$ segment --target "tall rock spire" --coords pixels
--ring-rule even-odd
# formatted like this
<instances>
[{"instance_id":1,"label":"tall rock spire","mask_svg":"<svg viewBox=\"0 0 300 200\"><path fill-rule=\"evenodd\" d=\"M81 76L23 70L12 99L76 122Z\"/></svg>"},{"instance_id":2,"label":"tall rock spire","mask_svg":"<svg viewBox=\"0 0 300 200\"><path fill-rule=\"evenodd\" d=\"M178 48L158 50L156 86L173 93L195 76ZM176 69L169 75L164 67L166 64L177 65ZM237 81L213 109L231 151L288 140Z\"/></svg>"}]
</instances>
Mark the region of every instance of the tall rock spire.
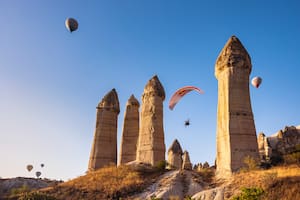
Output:
<instances>
[{"instance_id":1,"label":"tall rock spire","mask_svg":"<svg viewBox=\"0 0 300 200\"><path fill-rule=\"evenodd\" d=\"M112 89L109 93L107 93L97 107L96 125L92 147L90 155L88 170L90 171L98 169L106 165L113 164L117 164L117 118L120 111L119 104L118 96L116 90Z\"/></svg>"},{"instance_id":2,"label":"tall rock spire","mask_svg":"<svg viewBox=\"0 0 300 200\"><path fill-rule=\"evenodd\" d=\"M231 175L231 173L239 169L244 166L244 159L247 155L254 159L259 160L255 126L254 122L249 93L249 77L252 68L250 56L237 37L232 36L228 41L219 55L215 65L215 75L218 80L218 100L217 123L217 176L221 178L225 178Z\"/></svg>"},{"instance_id":3,"label":"tall rock spire","mask_svg":"<svg viewBox=\"0 0 300 200\"><path fill-rule=\"evenodd\" d=\"M165 93L164 89L157 76L156 75L150 79L146 85L142 97L141 119L137 152L137 161L154 165L160 161L165 161L165 145L164 141L163 118L163 101L165 98Z\"/></svg>"},{"instance_id":4,"label":"tall rock spire","mask_svg":"<svg viewBox=\"0 0 300 200\"><path fill-rule=\"evenodd\" d=\"M139 107L140 105L138 101L134 96L135 95L131 95L127 102L126 109L124 116L123 130L122 137L121 145L120 154L119 164L124 164L136 160L136 154L137 146L139 131Z\"/></svg>"}]
</instances>

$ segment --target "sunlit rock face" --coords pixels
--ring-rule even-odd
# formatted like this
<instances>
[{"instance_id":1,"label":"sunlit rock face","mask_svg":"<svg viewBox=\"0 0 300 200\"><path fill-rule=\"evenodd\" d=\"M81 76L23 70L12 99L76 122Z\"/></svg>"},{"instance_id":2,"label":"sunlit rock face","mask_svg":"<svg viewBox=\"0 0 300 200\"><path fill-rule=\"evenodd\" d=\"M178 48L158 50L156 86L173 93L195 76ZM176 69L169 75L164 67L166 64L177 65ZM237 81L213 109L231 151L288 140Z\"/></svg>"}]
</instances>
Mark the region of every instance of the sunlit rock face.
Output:
<instances>
[{"instance_id":1,"label":"sunlit rock face","mask_svg":"<svg viewBox=\"0 0 300 200\"><path fill-rule=\"evenodd\" d=\"M192 170L192 163L191 163L188 151L184 151L183 156L183 160L182 169L187 170Z\"/></svg>"},{"instance_id":2,"label":"sunlit rock face","mask_svg":"<svg viewBox=\"0 0 300 200\"><path fill-rule=\"evenodd\" d=\"M136 160L136 156L137 146L139 131L139 107L140 105L138 101L134 96L135 95L131 95L127 102L124 117L123 129L122 134L122 139L121 144L119 164L124 164Z\"/></svg>"},{"instance_id":3,"label":"sunlit rock face","mask_svg":"<svg viewBox=\"0 0 300 200\"><path fill-rule=\"evenodd\" d=\"M153 165L157 164L160 161L165 161L165 144L164 140L163 117L163 102L165 98L165 93L164 89L157 76L154 76L149 80L144 89L142 97L142 101L140 119L140 126L138 143L137 152L137 162L147 163Z\"/></svg>"},{"instance_id":4,"label":"sunlit rock face","mask_svg":"<svg viewBox=\"0 0 300 200\"><path fill-rule=\"evenodd\" d=\"M266 137L264 133L260 133L258 136L258 147L260 158L260 159L262 162L269 161L271 157L272 153L272 149L269 142L268 138Z\"/></svg>"},{"instance_id":5,"label":"sunlit rock face","mask_svg":"<svg viewBox=\"0 0 300 200\"><path fill-rule=\"evenodd\" d=\"M104 166L112 164L117 165L117 120L119 112L120 112L118 96L116 90L112 89L108 94L106 94L97 107L96 121L96 125L89 162L88 171L92 171L100 168Z\"/></svg>"},{"instance_id":6,"label":"sunlit rock face","mask_svg":"<svg viewBox=\"0 0 300 200\"><path fill-rule=\"evenodd\" d=\"M300 126L294 127L296 126L286 126L285 128L279 131L273 135L267 138L270 144L270 146L272 149L272 156L283 155L294 152L294 151L299 150L296 148L300 148Z\"/></svg>"},{"instance_id":7,"label":"sunlit rock face","mask_svg":"<svg viewBox=\"0 0 300 200\"><path fill-rule=\"evenodd\" d=\"M259 161L256 132L251 105L249 91L249 77L252 67L250 57L248 53L237 37L233 36L228 40L216 61L215 68L215 75L218 81L218 100L217 123L217 158L216 162L217 168L217 177L222 178L226 178L245 165L243 161L246 156L250 156Z\"/></svg>"},{"instance_id":8,"label":"sunlit rock face","mask_svg":"<svg viewBox=\"0 0 300 200\"><path fill-rule=\"evenodd\" d=\"M183 161L182 158L183 152L181 147L177 139L176 138L168 150L168 158L167 163L168 161L168 167L171 169L181 169Z\"/></svg>"}]
</instances>

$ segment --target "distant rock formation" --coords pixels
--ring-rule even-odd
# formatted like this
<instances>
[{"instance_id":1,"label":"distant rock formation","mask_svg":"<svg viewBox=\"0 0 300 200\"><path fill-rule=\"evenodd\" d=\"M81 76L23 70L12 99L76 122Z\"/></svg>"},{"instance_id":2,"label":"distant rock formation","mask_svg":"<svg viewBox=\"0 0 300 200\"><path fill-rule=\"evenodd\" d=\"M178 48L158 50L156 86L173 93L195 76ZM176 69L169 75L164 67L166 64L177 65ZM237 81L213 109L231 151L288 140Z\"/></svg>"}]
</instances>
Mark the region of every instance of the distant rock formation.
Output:
<instances>
[{"instance_id":1,"label":"distant rock formation","mask_svg":"<svg viewBox=\"0 0 300 200\"><path fill-rule=\"evenodd\" d=\"M218 80L218 100L217 123L217 155L216 164L217 168L216 175L220 178L227 178L235 171L245 166L244 161L245 156L250 156L259 161L256 132L251 105L249 91L249 77L252 67L250 57L247 51L237 37L231 36L220 53L216 61L215 68L215 75Z\"/></svg>"},{"instance_id":2,"label":"distant rock formation","mask_svg":"<svg viewBox=\"0 0 300 200\"><path fill-rule=\"evenodd\" d=\"M266 137L264 133L260 133L258 137L258 145L259 153L261 161L269 161L271 157L272 153L272 147L271 149L270 144L267 137Z\"/></svg>"},{"instance_id":3,"label":"distant rock formation","mask_svg":"<svg viewBox=\"0 0 300 200\"><path fill-rule=\"evenodd\" d=\"M21 177L17 177L15 178L11 178L1 179L0 177L0 199L12 199L7 197L10 195L11 195L13 190L20 190L21 188L31 190L35 190L48 187L55 186L63 182L64 181L52 180L44 178L42 179L29 178Z\"/></svg>"},{"instance_id":4,"label":"distant rock formation","mask_svg":"<svg viewBox=\"0 0 300 200\"><path fill-rule=\"evenodd\" d=\"M260 152L267 151L269 147L270 149L270 157L279 156L291 153L297 150L297 148L300 148L300 126L294 127L296 126L286 126L284 129L279 131L273 135L269 137L265 137L265 140L267 140L268 146L264 145L262 147L261 134L258 138L258 146L260 150Z\"/></svg>"},{"instance_id":5,"label":"distant rock formation","mask_svg":"<svg viewBox=\"0 0 300 200\"><path fill-rule=\"evenodd\" d=\"M105 95L101 102L97 105L96 127L91 151L90 156L88 170L91 171L98 169L106 165L113 164L117 165L117 120L119 112L120 112L118 96L116 90L112 89L109 93Z\"/></svg>"},{"instance_id":6,"label":"distant rock formation","mask_svg":"<svg viewBox=\"0 0 300 200\"><path fill-rule=\"evenodd\" d=\"M160 161L165 161L165 145L164 140L163 117L163 102L165 98L165 93L164 89L157 76L155 76L149 80L144 89L144 92L142 96L141 120L139 133L139 137L137 151L137 162L147 163L153 165L157 164Z\"/></svg>"},{"instance_id":7,"label":"distant rock formation","mask_svg":"<svg viewBox=\"0 0 300 200\"><path fill-rule=\"evenodd\" d=\"M181 147L177 139L175 139L172 144L168 150L168 168L175 169L181 169L182 167L183 160L182 159L183 152Z\"/></svg>"},{"instance_id":8,"label":"distant rock formation","mask_svg":"<svg viewBox=\"0 0 300 200\"><path fill-rule=\"evenodd\" d=\"M192 170L192 163L190 161L189 153L186 151L184 151L183 156L183 160L182 169L187 170Z\"/></svg>"},{"instance_id":9,"label":"distant rock formation","mask_svg":"<svg viewBox=\"0 0 300 200\"><path fill-rule=\"evenodd\" d=\"M134 96L135 95L131 95L127 102L126 109L124 116L123 131L121 145L119 161L119 164L124 164L136 160L136 156L137 146L139 131L139 107L140 105L138 101Z\"/></svg>"}]
</instances>

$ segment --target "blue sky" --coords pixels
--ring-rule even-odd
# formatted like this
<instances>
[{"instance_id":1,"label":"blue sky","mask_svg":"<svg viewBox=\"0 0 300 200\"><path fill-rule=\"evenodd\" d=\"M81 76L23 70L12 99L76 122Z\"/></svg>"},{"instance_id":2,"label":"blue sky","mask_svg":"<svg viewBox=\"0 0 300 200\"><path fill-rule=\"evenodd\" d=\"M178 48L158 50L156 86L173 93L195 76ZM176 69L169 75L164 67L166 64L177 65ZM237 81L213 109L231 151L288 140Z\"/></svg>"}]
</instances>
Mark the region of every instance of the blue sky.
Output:
<instances>
[{"instance_id":1,"label":"blue sky","mask_svg":"<svg viewBox=\"0 0 300 200\"><path fill-rule=\"evenodd\" d=\"M216 58L230 36L235 35L240 39L251 56L253 68L250 77L260 76L264 79L260 89L250 88L250 92L257 133L263 131L266 135L270 135L287 125L300 125L299 111L300 87L299 79L300 69L299 49L300 24L299 1L213 1L151 0L47 1L0 0L0 160L0 177L33 176L35 171L42 170L42 177L67 180L84 174L87 168L95 124L96 106L103 96L114 87L118 92L121 110L118 120L118 135L120 143L125 105L131 94L135 95L140 102L144 86L153 75L157 74L166 91L166 99L164 103L164 119L165 141L167 149L176 137L184 149L189 151L193 163L208 161L212 164L215 158L217 95L217 81L214 75L214 67ZM205 94L189 93L171 112L168 108L168 102L173 92L184 85L194 85L204 90ZM75 17L79 23L79 30L71 34L67 31L64 25L66 17ZM30 162L35 168L29 174L24 167ZM184 120L190 118L191 124L188 128L184 128ZM45 167L41 169L39 163L45 163Z\"/></svg>"}]
</instances>

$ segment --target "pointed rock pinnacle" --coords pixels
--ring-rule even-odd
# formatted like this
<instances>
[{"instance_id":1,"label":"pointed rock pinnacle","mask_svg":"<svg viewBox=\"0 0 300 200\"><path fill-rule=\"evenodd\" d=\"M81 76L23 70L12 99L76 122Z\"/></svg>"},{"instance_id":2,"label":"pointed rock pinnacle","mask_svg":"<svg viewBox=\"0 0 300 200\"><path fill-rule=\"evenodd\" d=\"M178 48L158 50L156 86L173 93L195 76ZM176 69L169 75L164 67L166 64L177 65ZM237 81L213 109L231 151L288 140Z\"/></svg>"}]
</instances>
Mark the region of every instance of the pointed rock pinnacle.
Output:
<instances>
[{"instance_id":1,"label":"pointed rock pinnacle","mask_svg":"<svg viewBox=\"0 0 300 200\"><path fill-rule=\"evenodd\" d=\"M149 80L144 89L144 94L147 94L156 95L162 98L163 101L165 98L165 92L163 87L156 74L155 76L154 76Z\"/></svg>"},{"instance_id":2,"label":"pointed rock pinnacle","mask_svg":"<svg viewBox=\"0 0 300 200\"><path fill-rule=\"evenodd\" d=\"M168 150L168 154L171 150L174 154L183 154L182 148L181 147L177 139L175 139L172 144Z\"/></svg>"},{"instance_id":3,"label":"pointed rock pinnacle","mask_svg":"<svg viewBox=\"0 0 300 200\"><path fill-rule=\"evenodd\" d=\"M97 109L101 109L102 108L106 109L110 109L114 111L118 114L120 111L119 102L117 93L115 89L113 89L108 93L106 94L98 105Z\"/></svg>"},{"instance_id":4,"label":"pointed rock pinnacle","mask_svg":"<svg viewBox=\"0 0 300 200\"><path fill-rule=\"evenodd\" d=\"M140 106L139 101L135 98L136 97L132 94L128 100L127 103L126 107L127 106L132 105L130 106L135 106L139 107Z\"/></svg>"},{"instance_id":5,"label":"pointed rock pinnacle","mask_svg":"<svg viewBox=\"0 0 300 200\"><path fill-rule=\"evenodd\" d=\"M231 36L223 48L218 57L215 64L215 75L218 76L218 74L226 68L233 67L241 67L246 68L250 70L249 73L250 73L252 68L251 59L247 51L242 44L239 39L235 36Z\"/></svg>"}]
</instances>

